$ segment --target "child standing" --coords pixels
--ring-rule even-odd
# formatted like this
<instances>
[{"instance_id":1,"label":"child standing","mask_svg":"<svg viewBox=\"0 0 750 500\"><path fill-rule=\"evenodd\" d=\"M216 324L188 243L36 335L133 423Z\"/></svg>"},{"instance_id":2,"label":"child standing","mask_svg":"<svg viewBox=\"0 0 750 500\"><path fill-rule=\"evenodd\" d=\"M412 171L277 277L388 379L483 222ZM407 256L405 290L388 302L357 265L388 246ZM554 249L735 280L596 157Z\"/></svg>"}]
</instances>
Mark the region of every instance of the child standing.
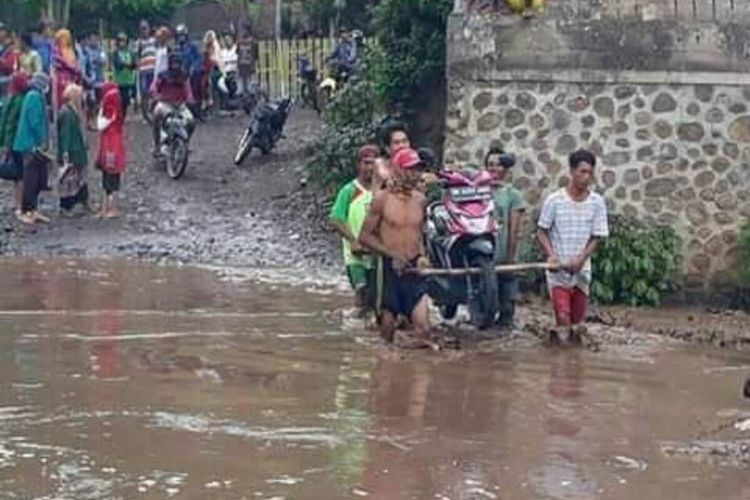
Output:
<instances>
[{"instance_id":1,"label":"child standing","mask_svg":"<svg viewBox=\"0 0 750 500\"><path fill-rule=\"evenodd\" d=\"M83 115L82 102L83 89L78 85L70 83L63 93L63 106L60 111L57 122L58 142L57 162L61 167L61 172L58 184L58 190L60 197L60 207L63 214L71 214L75 206L80 205L89 211L89 193L86 178L86 170L88 163L88 152L86 140L82 126L82 119Z\"/></svg>"},{"instance_id":2,"label":"child standing","mask_svg":"<svg viewBox=\"0 0 750 500\"><path fill-rule=\"evenodd\" d=\"M103 93L101 110L97 122L97 128L101 132L100 147L96 165L102 172L102 186L105 193L100 216L104 218L113 218L118 216L115 200L116 193L120 190L121 182L121 176L125 169L124 122L124 117L119 90L115 83L108 82L103 85L102 92Z\"/></svg>"}]
</instances>

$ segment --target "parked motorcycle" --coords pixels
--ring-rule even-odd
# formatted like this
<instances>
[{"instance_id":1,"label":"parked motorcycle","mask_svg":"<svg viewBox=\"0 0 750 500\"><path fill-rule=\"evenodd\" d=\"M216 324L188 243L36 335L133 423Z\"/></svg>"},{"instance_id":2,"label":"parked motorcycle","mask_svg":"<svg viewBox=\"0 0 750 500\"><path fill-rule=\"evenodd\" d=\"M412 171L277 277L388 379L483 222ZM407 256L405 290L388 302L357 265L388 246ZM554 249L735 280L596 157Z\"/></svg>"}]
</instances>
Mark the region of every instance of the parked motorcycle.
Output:
<instances>
[{"instance_id":1,"label":"parked motorcycle","mask_svg":"<svg viewBox=\"0 0 750 500\"><path fill-rule=\"evenodd\" d=\"M273 149L278 141L283 137L283 130L288 117L292 110L295 102L293 98L288 97L275 101L264 101L260 103L253 109L248 126L241 136L235 158L235 165L240 166L254 148L258 149L265 155L269 154Z\"/></svg>"},{"instance_id":2,"label":"parked motorcycle","mask_svg":"<svg viewBox=\"0 0 750 500\"><path fill-rule=\"evenodd\" d=\"M160 130L160 138L159 157L160 163L164 166L167 173L172 179L178 179L184 175L188 163L189 155L189 140L190 142L192 124L187 119L184 106L183 107L175 108L165 117Z\"/></svg>"},{"instance_id":3,"label":"parked motorcycle","mask_svg":"<svg viewBox=\"0 0 750 500\"><path fill-rule=\"evenodd\" d=\"M498 309L498 287L497 274L494 270L495 244L498 229L494 217L495 208L492 193L494 178L489 172L473 168L464 168L460 170L440 173L440 186L443 191L442 200L428 207L425 237L427 249L434 267L446 269L480 268L481 274L435 277L430 282L430 294L438 306L442 316L447 319L455 317L459 305L467 304L471 321L477 328L485 329L493 325Z\"/></svg>"}]
</instances>

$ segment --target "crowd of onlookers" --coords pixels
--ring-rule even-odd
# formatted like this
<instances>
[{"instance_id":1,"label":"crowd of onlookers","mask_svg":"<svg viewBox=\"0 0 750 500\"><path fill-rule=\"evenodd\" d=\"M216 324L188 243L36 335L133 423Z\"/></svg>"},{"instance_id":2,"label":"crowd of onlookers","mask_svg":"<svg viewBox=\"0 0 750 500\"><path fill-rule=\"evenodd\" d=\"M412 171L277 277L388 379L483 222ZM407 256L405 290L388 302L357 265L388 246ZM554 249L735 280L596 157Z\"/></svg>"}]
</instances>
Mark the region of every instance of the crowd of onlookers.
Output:
<instances>
[{"instance_id":1,"label":"crowd of onlookers","mask_svg":"<svg viewBox=\"0 0 750 500\"><path fill-rule=\"evenodd\" d=\"M86 171L89 162L87 130L101 133L95 165L102 173L102 186L105 194L100 215L108 218L118 215L113 198L119 189L125 165L124 120L132 103L139 102L147 115L153 107L149 102L158 76L169 71L178 58L183 73L188 80L192 107L198 115L216 102L222 108L228 94L248 88L256 70L257 46L248 27L239 38L232 31L221 35L208 31L200 42L192 41L184 24L171 29L163 25L154 30L147 20L140 23L138 36L132 39L125 33L119 33L114 40L103 40L99 33L91 32L76 36L66 28L54 29L51 23L42 20L36 27L16 33L0 22L0 177L15 183L16 215L24 223L33 224L50 220L37 209L40 192L55 188L60 199L60 210L65 214L91 210ZM53 180L51 175L53 162L59 165ZM52 135L56 139L54 148L50 148Z\"/></svg>"}]
</instances>

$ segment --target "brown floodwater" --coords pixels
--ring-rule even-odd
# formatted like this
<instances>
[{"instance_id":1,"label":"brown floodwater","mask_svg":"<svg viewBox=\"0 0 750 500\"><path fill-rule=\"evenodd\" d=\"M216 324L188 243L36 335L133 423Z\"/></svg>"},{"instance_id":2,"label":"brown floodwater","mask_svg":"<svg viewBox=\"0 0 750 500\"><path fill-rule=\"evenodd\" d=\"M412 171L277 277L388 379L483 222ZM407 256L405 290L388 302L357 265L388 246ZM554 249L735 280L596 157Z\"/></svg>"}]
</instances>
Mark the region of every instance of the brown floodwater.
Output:
<instances>
[{"instance_id":1,"label":"brown floodwater","mask_svg":"<svg viewBox=\"0 0 750 500\"><path fill-rule=\"evenodd\" d=\"M5 259L0 268L0 499L345 499L349 498L398 499L750 499L749 469L663 454L662 444L695 439L726 421L726 416L748 414L750 405L740 399L739 382L750 366L749 355L669 346L637 362L580 350L516 349L453 358L443 353L417 353L404 358L377 346L348 314L349 299L328 286L294 287L201 269L160 267L126 262L43 262Z\"/></svg>"}]
</instances>

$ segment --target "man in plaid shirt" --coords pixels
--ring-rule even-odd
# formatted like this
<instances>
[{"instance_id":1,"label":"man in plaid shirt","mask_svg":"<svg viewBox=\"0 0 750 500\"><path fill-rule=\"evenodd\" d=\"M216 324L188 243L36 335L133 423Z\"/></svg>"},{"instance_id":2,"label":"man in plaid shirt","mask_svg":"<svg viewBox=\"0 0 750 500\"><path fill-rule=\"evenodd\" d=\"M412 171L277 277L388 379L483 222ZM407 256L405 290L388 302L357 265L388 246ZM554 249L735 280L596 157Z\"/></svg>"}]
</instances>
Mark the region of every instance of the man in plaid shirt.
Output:
<instances>
[{"instance_id":1,"label":"man in plaid shirt","mask_svg":"<svg viewBox=\"0 0 750 500\"><path fill-rule=\"evenodd\" d=\"M544 203L538 223L538 239L551 264L559 265L559 271L547 271L547 279L558 327L568 329L570 342L580 342L580 334L573 326L585 322L591 278L591 258L601 239L609 236L606 205L602 196L590 190L596 164L596 157L590 151L578 150L569 156L570 180L567 186L549 195ZM558 341L557 332L553 332L552 341Z\"/></svg>"}]
</instances>

